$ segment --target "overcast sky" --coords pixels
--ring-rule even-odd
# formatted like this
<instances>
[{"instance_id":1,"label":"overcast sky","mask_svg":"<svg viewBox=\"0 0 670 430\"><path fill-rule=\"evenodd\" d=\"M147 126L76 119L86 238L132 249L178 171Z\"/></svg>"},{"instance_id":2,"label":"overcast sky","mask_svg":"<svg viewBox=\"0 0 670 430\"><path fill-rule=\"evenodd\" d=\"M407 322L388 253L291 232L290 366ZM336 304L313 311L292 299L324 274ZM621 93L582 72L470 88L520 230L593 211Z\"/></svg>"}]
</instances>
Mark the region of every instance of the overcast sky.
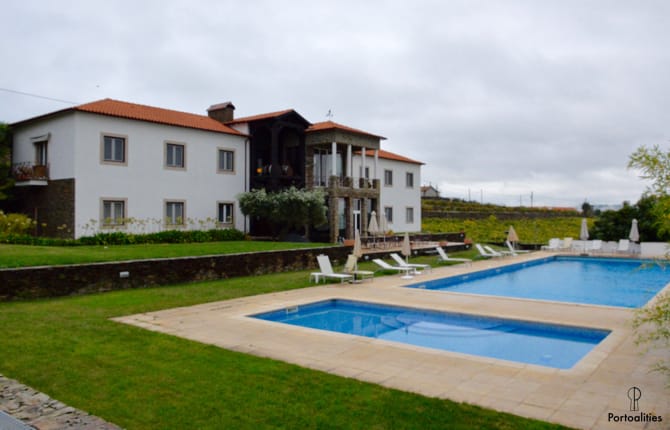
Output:
<instances>
[{"instance_id":1,"label":"overcast sky","mask_svg":"<svg viewBox=\"0 0 670 430\"><path fill-rule=\"evenodd\" d=\"M592 204L636 202L648 184L626 169L628 157L638 146L658 144L667 149L670 138L670 1L501 0L387 1L250 0L222 1L6 0L2 2L0 89L0 121L13 122L72 105L17 93L21 92L77 103L109 98L202 114L213 104L232 100L238 117L291 108L312 122L324 121L330 109L333 121L388 137L382 148L423 162L422 183L437 185L443 196L514 205L533 205L578 206L586 200Z\"/></svg>"}]
</instances>

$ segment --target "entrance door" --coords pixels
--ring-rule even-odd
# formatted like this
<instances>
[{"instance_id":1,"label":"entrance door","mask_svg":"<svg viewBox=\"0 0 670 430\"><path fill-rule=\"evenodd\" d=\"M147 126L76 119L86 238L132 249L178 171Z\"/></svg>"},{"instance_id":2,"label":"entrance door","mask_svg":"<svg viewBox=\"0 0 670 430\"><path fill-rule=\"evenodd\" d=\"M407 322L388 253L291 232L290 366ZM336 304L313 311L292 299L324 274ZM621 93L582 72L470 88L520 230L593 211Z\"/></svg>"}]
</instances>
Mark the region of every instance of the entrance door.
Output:
<instances>
[{"instance_id":1,"label":"entrance door","mask_svg":"<svg viewBox=\"0 0 670 430\"><path fill-rule=\"evenodd\" d=\"M359 232L363 231L361 229L361 204L362 204L360 199L354 199L353 202L353 225L354 231L358 230Z\"/></svg>"}]
</instances>

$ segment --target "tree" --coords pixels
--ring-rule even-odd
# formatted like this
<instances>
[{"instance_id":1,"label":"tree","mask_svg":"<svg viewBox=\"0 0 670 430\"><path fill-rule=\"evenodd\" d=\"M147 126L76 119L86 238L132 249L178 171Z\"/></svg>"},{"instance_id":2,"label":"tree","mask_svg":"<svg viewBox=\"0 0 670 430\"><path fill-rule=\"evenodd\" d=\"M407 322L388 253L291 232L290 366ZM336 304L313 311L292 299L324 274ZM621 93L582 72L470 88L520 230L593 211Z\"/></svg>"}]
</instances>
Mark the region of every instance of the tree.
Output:
<instances>
[{"instance_id":1,"label":"tree","mask_svg":"<svg viewBox=\"0 0 670 430\"><path fill-rule=\"evenodd\" d=\"M628 168L635 168L641 171L641 177L653 181L648 194L658 198L652 210L659 233L662 234L670 232L670 196L668 192L670 188L670 152L663 152L658 145L651 148L640 147L629 157ZM656 297L652 304L637 310L633 322L633 326L638 336L636 340L637 344L646 344L651 347L667 351L670 347L670 293ZM670 386L670 362L662 360L656 363L654 370L662 372L669 377L668 382Z\"/></svg>"},{"instance_id":2,"label":"tree","mask_svg":"<svg viewBox=\"0 0 670 430\"><path fill-rule=\"evenodd\" d=\"M664 153L657 144L650 149L644 146L640 147L629 157L628 168L633 168L641 171L641 178L651 180L652 184L651 189L654 194L661 195L668 195L668 190L670 187L670 151Z\"/></svg>"},{"instance_id":3,"label":"tree","mask_svg":"<svg viewBox=\"0 0 670 430\"><path fill-rule=\"evenodd\" d=\"M0 200L5 200L8 196L8 190L12 188L14 184L14 182L11 176L11 137L8 124L0 123Z\"/></svg>"},{"instance_id":4,"label":"tree","mask_svg":"<svg viewBox=\"0 0 670 430\"><path fill-rule=\"evenodd\" d=\"M649 189L647 194L655 197L657 201L651 212L654 218L654 224L660 236L670 236L670 151L665 152L657 145L650 148L643 146L638 148L629 158L628 168L634 168L641 172L640 177L644 179L651 180L652 184Z\"/></svg>"},{"instance_id":5,"label":"tree","mask_svg":"<svg viewBox=\"0 0 670 430\"><path fill-rule=\"evenodd\" d=\"M259 189L237 195L241 210L244 215L265 219L274 225L276 234L282 239L292 229L304 228L305 236L308 237L309 227L322 225L327 221L326 217L325 194L320 190L300 190L293 187L285 190L273 193L268 193L263 189Z\"/></svg>"},{"instance_id":6,"label":"tree","mask_svg":"<svg viewBox=\"0 0 670 430\"><path fill-rule=\"evenodd\" d=\"M582 207L582 216L589 218L594 216L594 209L592 205L586 201L584 201L584 202L581 207Z\"/></svg>"}]
</instances>

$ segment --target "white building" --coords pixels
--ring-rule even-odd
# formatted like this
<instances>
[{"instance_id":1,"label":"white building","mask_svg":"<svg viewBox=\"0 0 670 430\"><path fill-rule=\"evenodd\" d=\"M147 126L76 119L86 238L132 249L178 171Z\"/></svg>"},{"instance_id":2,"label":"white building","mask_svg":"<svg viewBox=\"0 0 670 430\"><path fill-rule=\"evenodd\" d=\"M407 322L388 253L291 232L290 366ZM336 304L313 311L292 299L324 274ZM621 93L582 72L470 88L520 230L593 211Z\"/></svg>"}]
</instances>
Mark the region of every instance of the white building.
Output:
<instances>
[{"instance_id":1,"label":"white building","mask_svg":"<svg viewBox=\"0 0 670 430\"><path fill-rule=\"evenodd\" d=\"M13 136L13 161L18 195L25 211L43 227L45 234L69 237L77 237L101 231L151 232L169 227L184 228L203 228L204 224L244 230L244 220L236 203L236 195L246 189L245 172L245 135L209 117L144 106L106 99L12 124Z\"/></svg>"},{"instance_id":2,"label":"white building","mask_svg":"<svg viewBox=\"0 0 670 430\"><path fill-rule=\"evenodd\" d=\"M234 228L254 234L263 230L262 222L246 220L241 214L236 196L255 187L274 191L291 186L326 189L329 212L329 241L351 237L355 228L364 231L371 210L382 211L387 215L388 228L396 232L417 232L421 230L420 171L422 163L380 149L382 137L331 122L312 124L292 109L234 120L234 106L230 102L211 106L206 116L106 99L51 113L12 124L13 140L12 164L16 182L14 211L26 213L37 221L42 235L77 238L103 231L145 233L168 229Z\"/></svg>"},{"instance_id":3,"label":"white building","mask_svg":"<svg viewBox=\"0 0 670 430\"><path fill-rule=\"evenodd\" d=\"M385 150L378 150L376 173L380 188L380 201L377 208L384 213L389 229L396 233L421 232L421 201L420 188L422 163ZM375 173L375 165L370 160L374 163L373 153L368 150L365 177L371 178ZM354 159L354 164L357 171L361 170L362 157L358 154Z\"/></svg>"}]
</instances>

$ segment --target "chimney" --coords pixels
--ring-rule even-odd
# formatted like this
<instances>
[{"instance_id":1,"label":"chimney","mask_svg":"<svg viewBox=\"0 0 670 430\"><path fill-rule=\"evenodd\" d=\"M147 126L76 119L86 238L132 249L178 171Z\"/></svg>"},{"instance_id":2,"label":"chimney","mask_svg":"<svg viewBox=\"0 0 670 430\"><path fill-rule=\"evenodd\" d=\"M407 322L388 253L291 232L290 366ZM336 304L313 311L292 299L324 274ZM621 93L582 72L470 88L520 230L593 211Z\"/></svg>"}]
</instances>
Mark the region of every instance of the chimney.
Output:
<instances>
[{"instance_id":1,"label":"chimney","mask_svg":"<svg viewBox=\"0 0 670 430\"><path fill-rule=\"evenodd\" d=\"M214 119L220 122L225 123L232 121L234 118L234 112L235 106L230 101L210 106L207 110L209 117Z\"/></svg>"}]
</instances>

